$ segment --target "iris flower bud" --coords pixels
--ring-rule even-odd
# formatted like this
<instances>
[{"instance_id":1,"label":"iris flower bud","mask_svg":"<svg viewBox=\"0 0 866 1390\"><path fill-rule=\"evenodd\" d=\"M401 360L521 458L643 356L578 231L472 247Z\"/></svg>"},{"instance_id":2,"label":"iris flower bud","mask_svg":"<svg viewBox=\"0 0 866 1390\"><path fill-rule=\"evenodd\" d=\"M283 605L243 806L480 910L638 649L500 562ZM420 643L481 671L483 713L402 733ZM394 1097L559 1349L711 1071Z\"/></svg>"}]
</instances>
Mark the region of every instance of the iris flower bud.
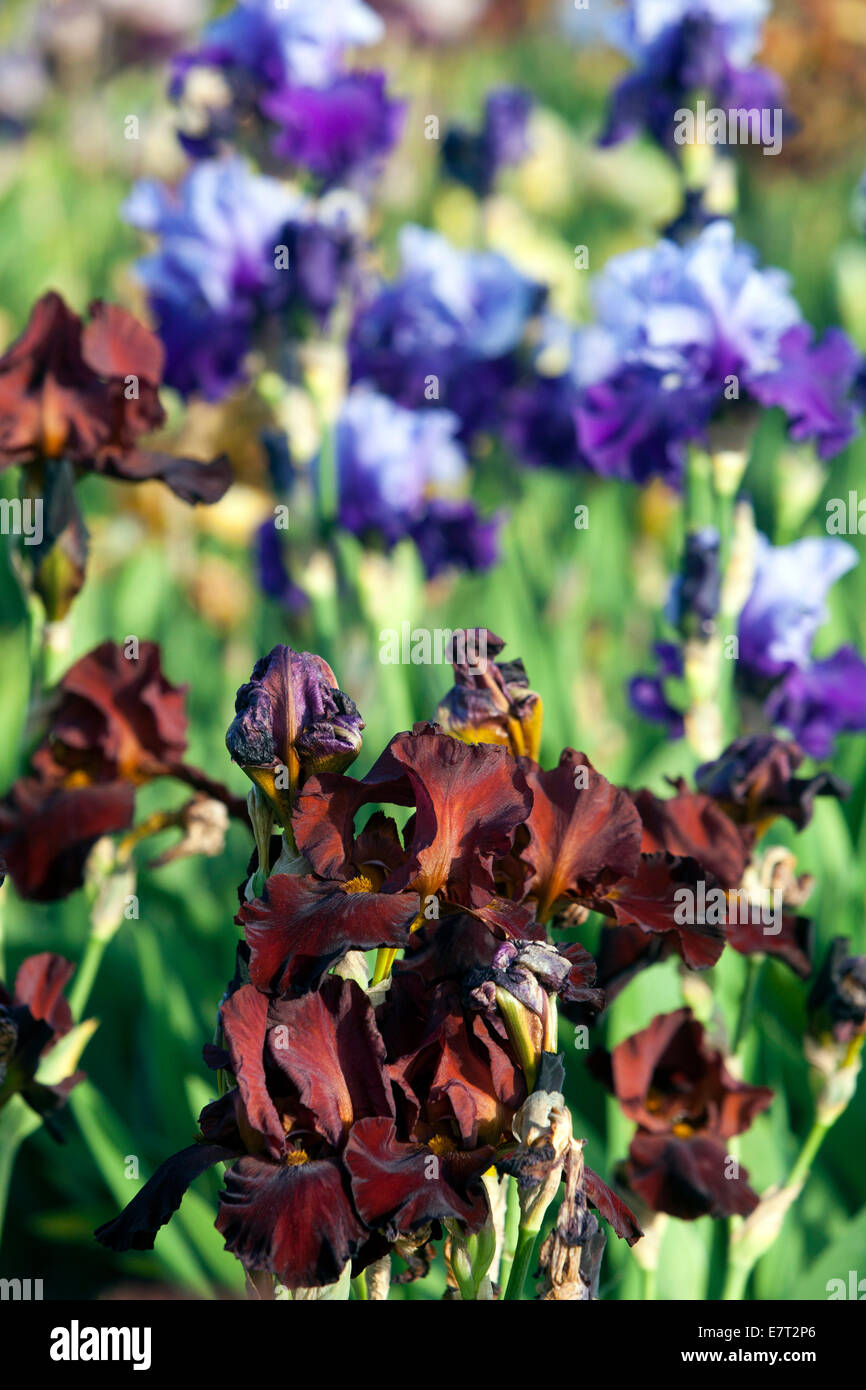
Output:
<instances>
[{"instance_id":1,"label":"iris flower bud","mask_svg":"<svg viewBox=\"0 0 866 1390\"><path fill-rule=\"evenodd\" d=\"M455 685L439 705L435 719L450 734L467 743L489 743L507 746L513 755L537 759L540 748L543 708L540 696L530 689L522 661L498 663L491 659L501 652L505 644L502 639L486 629L458 630L452 635L450 657L455 673Z\"/></svg>"},{"instance_id":2,"label":"iris flower bud","mask_svg":"<svg viewBox=\"0 0 866 1390\"><path fill-rule=\"evenodd\" d=\"M255 665L249 682L238 689L235 716L225 738L230 755L270 802L283 826L288 828L296 793L307 777L320 772L342 772L353 762L361 748L363 722L353 701L337 688L335 675L323 658L279 645Z\"/></svg>"}]
</instances>

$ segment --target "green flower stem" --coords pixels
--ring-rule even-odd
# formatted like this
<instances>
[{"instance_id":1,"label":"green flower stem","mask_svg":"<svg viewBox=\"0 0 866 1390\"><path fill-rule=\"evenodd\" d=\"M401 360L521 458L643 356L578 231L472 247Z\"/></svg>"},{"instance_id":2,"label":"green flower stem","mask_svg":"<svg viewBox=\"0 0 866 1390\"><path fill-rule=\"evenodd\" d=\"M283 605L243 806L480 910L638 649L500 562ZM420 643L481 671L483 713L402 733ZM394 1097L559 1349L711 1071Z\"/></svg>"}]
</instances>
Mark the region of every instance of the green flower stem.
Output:
<instances>
[{"instance_id":1,"label":"green flower stem","mask_svg":"<svg viewBox=\"0 0 866 1390\"><path fill-rule=\"evenodd\" d=\"M799 1186L804 1184L811 1170L812 1165L823 1142L833 1125L834 1120L816 1118L808 1135L792 1170L788 1182L788 1186Z\"/></svg>"},{"instance_id":2,"label":"green flower stem","mask_svg":"<svg viewBox=\"0 0 866 1390\"><path fill-rule=\"evenodd\" d=\"M504 1301L517 1301L522 1300L524 1285L529 1274L541 1224L520 1224L514 1259L504 1296Z\"/></svg>"},{"instance_id":3,"label":"green flower stem","mask_svg":"<svg viewBox=\"0 0 866 1390\"><path fill-rule=\"evenodd\" d=\"M365 1274L363 1272L351 1280L352 1295L353 1300L362 1301L368 1301L368 1294Z\"/></svg>"},{"instance_id":4,"label":"green flower stem","mask_svg":"<svg viewBox=\"0 0 866 1390\"><path fill-rule=\"evenodd\" d=\"M656 1278L658 1269L654 1266L644 1266L643 1272L642 1301L655 1301L657 1296L656 1290L657 1286Z\"/></svg>"},{"instance_id":5,"label":"green flower stem","mask_svg":"<svg viewBox=\"0 0 866 1390\"><path fill-rule=\"evenodd\" d=\"M727 1301L742 1300L751 1273L758 1261L770 1249L778 1235L786 1212L801 1193L825 1138L837 1120L845 1111L855 1092L865 1038L861 1036L852 1040L836 1070L827 1080L822 1095L818 1100L815 1118L785 1185L769 1199L765 1196L758 1212L767 1204L772 1215L772 1202L782 1199L785 1204L775 1213L776 1219L764 1233L754 1227L756 1213L732 1230L732 1240L729 1249L729 1261L722 1298Z\"/></svg>"},{"instance_id":6,"label":"green flower stem","mask_svg":"<svg viewBox=\"0 0 866 1390\"><path fill-rule=\"evenodd\" d=\"M746 973L731 1050L733 1055L737 1054L742 1046L752 1020L759 978L765 956L747 956Z\"/></svg>"},{"instance_id":7,"label":"green flower stem","mask_svg":"<svg viewBox=\"0 0 866 1390\"><path fill-rule=\"evenodd\" d=\"M2 1240L3 1225L13 1170L18 1151L24 1140L39 1128L41 1122L40 1118L19 1095L13 1095L0 1111L0 1240Z\"/></svg>"},{"instance_id":8,"label":"green flower stem","mask_svg":"<svg viewBox=\"0 0 866 1390\"><path fill-rule=\"evenodd\" d=\"M515 1177L507 1176L506 1209L502 1253L499 1267L498 1282L503 1289L507 1286L515 1256L520 1226L520 1212L519 1191Z\"/></svg>"},{"instance_id":9,"label":"green flower stem","mask_svg":"<svg viewBox=\"0 0 866 1390\"><path fill-rule=\"evenodd\" d=\"M77 1021L81 1019L87 1004L109 941L97 932L91 932L68 994L69 1003L73 1018Z\"/></svg>"},{"instance_id":10,"label":"green flower stem","mask_svg":"<svg viewBox=\"0 0 866 1390\"><path fill-rule=\"evenodd\" d=\"M721 1296L722 1301L743 1301L749 1277L755 1262L739 1260L733 1257L729 1262L724 1285Z\"/></svg>"}]
</instances>

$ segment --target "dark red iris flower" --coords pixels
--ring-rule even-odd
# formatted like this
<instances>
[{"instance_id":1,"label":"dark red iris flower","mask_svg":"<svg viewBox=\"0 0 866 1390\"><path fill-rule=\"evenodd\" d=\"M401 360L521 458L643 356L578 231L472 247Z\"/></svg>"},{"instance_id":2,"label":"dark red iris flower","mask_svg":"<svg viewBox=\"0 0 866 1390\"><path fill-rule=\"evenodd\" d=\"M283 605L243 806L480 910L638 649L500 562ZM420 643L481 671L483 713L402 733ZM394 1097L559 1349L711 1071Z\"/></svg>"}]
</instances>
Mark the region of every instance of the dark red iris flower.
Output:
<instances>
[{"instance_id":1,"label":"dark red iris flower","mask_svg":"<svg viewBox=\"0 0 866 1390\"><path fill-rule=\"evenodd\" d=\"M186 502L216 503L231 483L231 471L226 458L208 464L141 448L140 438L162 427L166 417L158 395L164 364L164 351L159 339L124 309L97 301L90 306L86 324L52 291L36 302L24 332L0 358L0 469L17 463L31 468L66 459L78 469L129 481L158 478Z\"/></svg>"},{"instance_id":2,"label":"dark red iris flower","mask_svg":"<svg viewBox=\"0 0 866 1390\"><path fill-rule=\"evenodd\" d=\"M189 1183L209 1166L228 1162L216 1223L229 1248L249 1271L267 1271L289 1288L321 1286L336 1281L348 1261L357 1258L378 1229L390 1238L445 1218L457 1218L476 1230L488 1213L477 1179L490 1163L492 1149L478 1145L470 1152L454 1131L419 1142L400 1134L384 1044L369 1000L355 983L331 977L318 990L294 999L270 999L251 985L242 985L223 1005L220 1016L227 1049L210 1059L225 1066L236 1082L232 1090L201 1113L201 1141L165 1162L120 1216L97 1231L98 1240L116 1250L152 1248L155 1233L176 1210Z\"/></svg>"},{"instance_id":3,"label":"dark red iris flower","mask_svg":"<svg viewBox=\"0 0 866 1390\"><path fill-rule=\"evenodd\" d=\"M314 872L298 876L272 874L261 899L242 906L239 917L251 950L251 979L262 988L292 989L308 985L348 948L405 947L433 904L438 917L439 902L520 923L529 917L499 900L494 871L495 861L509 853L516 828L527 815L531 797L518 765L503 748L460 743L432 725L421 725L394 738L363 780L326 772L308 779L298 797L291 823L295 844ZM415 807L402 840L392 819L375 815L359 836L353 824L360 809L374 801Z\"/></svg>"},{"instance_id":4,"label":"dark red iris flower","mask_svg":"<svg viewBox=\"0 0 866 1390\"><path fill-rule=\"evenodd\" d=\"M759 1201L747 1183L748 1173L727 1152L727 1140L747 1130L756 1116L770 1105L773 1091L739 1082L727 1071L722 1054L708 1045L703 1027L686 1008L656 1017L648 1027L626 1039L610 1053L599 1051L590 1056L590 1070L612 1090L627 1117L639 1126L630 1146L626 1172L629 1185L652 1210L691 1220L701 1216L747 1215Z\"/></svg>"},{"instance_id":5,"label":"dark red iris flower","mask_svg":"<svg viewBox=\"0 0 866 1390\"><path fill-rule=\"evenodd\" d=\"M665 799L645 789L633 794L643 827L642 850L647 853L662 851L696 860L723 888L735 888L741 883L755 837L754 827L735 824L710 795L689 790L682 778L673 783L675 794Z\"/></svg>"},{"instance_id":6,"label":"dark red iris flower","mask_svg":"<svg viewBox=\"0 0 866 1390\"><path fill-rule=\"evenodd\" d=\"M0 849L20 896L42 901L59 899L81 886L85 860L97 838L129 828L133 821L136 785L168 775L225 804L231 813L246 820L246 804L184 760L186 737L185 688L172 685L162 673L157 644L142 642L134 658L116 643L105 642L72 665L45 704L46 735L30 760L34 774L18 780L0 803Z\"/></svg>"},{"instance_id":7,"label":"dark red iris flower","mask_svg":"<svg viewBox=\"0 0 866 1390\"><path fill-rule=\"evenodd\" d=\"M47 1084L37 1079L40 1063L73 1027L73 1018L62 991L74 972L75 966L56 954L42 953L27 958L19 968L11 995L0 982L0 1110L14 1094L20 1094L29 1106L41 1116L55 1137L60 1137L52 1118L64 1104L71 1089L85 1076L77 1070L61 1080Z\"/></svg>"},{"instance_id":8,"label":"dark red iris flower","mask_svg":"<svg viewBox=\"0 0 866 1390\"><path fill-rule=\"evenodd\" d=\"M85 862L95 842L103 836L127 829L132 825L136 792L131 784L116 781L87 786L66 787L63 783L41 778L27 777L18 780L0 803L0 850L20 897L35 901L56 901L82 886Z\"/></svg>"},{"instance_id":9,"label":"dark red iris flower","mask_svg":"<svg viewBox=\"0 0 866 1390\"><path fill-rule=\"evenodd\" d=\"M518 853L531 870L523 889L524 897L535 902L538 919L543 922L572 903L603 913L621 925L636 925L644 934L673 936L675 947L692 969L708 968L718 960L725 943L721 928L697 922L682 924L677 913L678 889L696 883L702 872L694 860L664 853L643 854L643 825L632 798L597 773L584 754L566 748L556 769L547 772L523 759L521 765L533 794L532 810L518 837Z\"/></svg>"}]
</instances>

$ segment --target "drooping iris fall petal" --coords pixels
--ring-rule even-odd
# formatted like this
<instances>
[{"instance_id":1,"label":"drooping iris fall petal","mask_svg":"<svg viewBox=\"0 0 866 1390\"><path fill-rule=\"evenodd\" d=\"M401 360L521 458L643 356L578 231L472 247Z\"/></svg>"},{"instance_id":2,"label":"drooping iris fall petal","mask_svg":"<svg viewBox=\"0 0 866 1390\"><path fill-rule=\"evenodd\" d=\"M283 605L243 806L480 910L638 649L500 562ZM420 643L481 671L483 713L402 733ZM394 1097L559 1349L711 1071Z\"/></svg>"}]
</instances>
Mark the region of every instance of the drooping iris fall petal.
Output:
<instances>
[{"instance_id":1,"label":"drooping iris fall petal","mask_svg":"<svg viewBox=\"0 0 866 1390\"><path fill-rule=\"evenodd\" d=\"M399 947L407 944L412 923L419 913L419 899L416 893L375 893L363 884L333 882L312 877L272 874L266 884L263 898L242 905L238 917L251 951L250 975L254 984L263 989L274 987L282 992L304 988L318 980L332 962L349 949L369 949L381 946Z\"/></svg>"},{"instance_id":2,"label":"drooping iris fall petal","mask_svg":"<svg viewBox=\"0 0 866 1390\"><path fill-rule=\"evenodd\" d=\"M216 1226L225 1239L225 1248L237 1256L248 1270L261 1270L273 1274L286 1288L319 1287L337 1282L346 1264L367 1237L347 1195L339 1161L329 1158L279 1166L250 1156L242 1158L226 1173Z\"/></svg>"},{"instance_id":3,"label":"drooping iris fall petal","mask_svg":"<svg viewBox=\"0 0 866 1390\"><path fill-rule=\"evenodd\" d=\"M134 788L130 783L114 781L94 785L68 788L51 781L33 777L19 779L0 803L0 853L21 897L37 901L55 901L82 886L85 861L96 840L103 835L127 828L131 825L134 811Z\"/></svg>"},{"instance_id":4,"label":"drooping iris fall petal","mask_svg":"<svg viewBox=\"0 0 866 1390\"><path fill-rule=\"evenodd\" d=\"M301 1102L315 1117L317 1129L336 1147L341 1146L353 1121L373 1115L387 1116L395 1113L391 1091L384 1072L385 1050L369 1000L356 983L332 977L323 982L321 989L292 1000L275 1000L270 1009L269 1054L296 1087Z\"/></svg>"}]
</instances>

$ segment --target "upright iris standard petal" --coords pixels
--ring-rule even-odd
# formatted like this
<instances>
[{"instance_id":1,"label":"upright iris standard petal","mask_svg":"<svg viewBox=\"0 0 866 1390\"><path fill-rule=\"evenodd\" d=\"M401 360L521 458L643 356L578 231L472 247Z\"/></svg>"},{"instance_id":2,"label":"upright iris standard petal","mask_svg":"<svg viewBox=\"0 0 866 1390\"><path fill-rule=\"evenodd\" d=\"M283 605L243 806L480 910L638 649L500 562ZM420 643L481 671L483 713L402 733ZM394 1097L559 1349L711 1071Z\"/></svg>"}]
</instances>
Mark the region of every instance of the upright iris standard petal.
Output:
<instances>
[{"instance_id":1,"label":"upright iris standard petal","mask_svg":"<svg viewBox=\"0 0 866 1390\"><path fill-rule=\"evenodd\" d=\"M362 539L380 543L390 549L407 536L416 543L429 578L450 567L473 570L488 568L496 560L498 517L485 521L465 495L470 477L465 449L458 436L461 422L452 411L431 407L411 411L376 391L357 386L350 391L342 407L335 430L340 523Z\"/></svg>"},{"instance_id":2,"label":"upright iris standard petal","mask_svg":"<svg viewBox=\"0 0 866 1390\"><path fill-rule=\"evenodd\" d=\"M607 782L578 751L564 749L557 768L549 771L522 762L533 797L532 808L525 826L530 840L522 855L532 870L525 892L537 901L539 919L544 922L565 900L591 893L606 872L615 876L632 875L638 868L642 833L640 819L627 793Z\"/></svg>"},{"instance_id":3,"label":"upright iris standard petal","mask_svg":"<svg viewBox=\"0 0 866 1390\"><path fill-rule=\"evenodd\" d=\"M859 562L857 552L848 542L832 537L808 537L784 546L773 546L759 533L757 540L756 569L754 583L739 622L740 657L751 669L763 675L778 676L792 666L802 668L809 665L814 638L828 616L827 597L833 585Z\"/></svg>"}]
</instances>

